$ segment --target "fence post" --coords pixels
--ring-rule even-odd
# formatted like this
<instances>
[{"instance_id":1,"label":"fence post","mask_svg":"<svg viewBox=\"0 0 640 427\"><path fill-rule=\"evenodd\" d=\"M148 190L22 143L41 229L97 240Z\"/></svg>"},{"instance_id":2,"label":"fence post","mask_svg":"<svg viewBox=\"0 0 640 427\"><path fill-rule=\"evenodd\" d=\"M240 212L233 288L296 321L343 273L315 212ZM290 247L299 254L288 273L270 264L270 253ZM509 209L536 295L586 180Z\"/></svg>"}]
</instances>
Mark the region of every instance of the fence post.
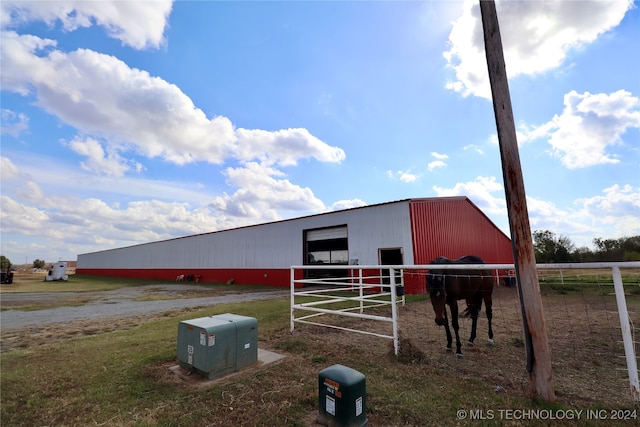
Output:
<instances>
[{"instance_id":1,"label":"fence post","mask_svg":"<svg viewBox=\"0 0 640 427\"><path fill-rule=\"evenodd\" d=\"M360 313L362 314L364 311L364 303L363 296L364 298L363 285L363 280L362 267L357 270L359 271L358 284L359 288L360 306Z\"/></svg>"},{"instance_id":2,"label":"fence post","mask_svg":"<svg viewBox=\"0 0 640 427\"><path fill-rule=\"evenodd\" d=\"M640 402L640 391L637 364L636 360L633 340L624 291L620 269L617 265L612 268L612 273L617 304L624 347L628 373L629 375L630 389L634 403Z\"/></svg>"},{"instance_id":3,"label":"fence post","mask_svg":"<svg viewBox=\"0 0 640 427\"><path fill-rule=\"evenodd\" d=\"M392 268L389 269L390 275L391 304L392 314L393 342L394 346L394 354L397 356L399 353L399 347L397 317L397 296L395 278L395 270Z\"/></svg>"},{"instance_id":4,"label":"fence post","mask_svg":"<svg viewBox=\"0 0 640 427\"><path fill-rule=\"evenodd\" d=\"M290 331L293 332L294 330L294 313L295 297L294 293L295 289L295 276L294 269L292 266L290 269Z\"/></svg>"}]
</instances>

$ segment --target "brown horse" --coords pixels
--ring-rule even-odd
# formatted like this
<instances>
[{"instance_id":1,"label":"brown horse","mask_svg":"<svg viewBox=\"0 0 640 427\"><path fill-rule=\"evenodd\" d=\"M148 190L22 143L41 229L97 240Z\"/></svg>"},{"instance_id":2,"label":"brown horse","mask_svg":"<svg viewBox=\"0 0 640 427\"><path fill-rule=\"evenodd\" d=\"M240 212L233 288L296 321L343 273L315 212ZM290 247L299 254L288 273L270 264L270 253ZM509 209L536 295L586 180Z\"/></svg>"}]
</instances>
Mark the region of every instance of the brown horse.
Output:
<instances>
[{"instance_id":1,"label":"brown horse","mask_svg":"<svg viewBox=\"0 0 640 427\"><path fill-rule=\"evenodd\" d=\"M476 336L477 322L482 303L484 300L488 326L489 343L493 344L492 317L492 293L494 281L490 271L478 269L432 269L428 271L426 284L436 317L435 321L438 326L445 326L447 341L447 351L451 351L452 339L445 304L449 305L451 313L451 322L456 336L456 354L458 358L462 357L458 318L458 305L457 300L466 299L467 307L463 313L465 317L470 316L472 320L472 329L468 343L472 346ZM470 255L462 257L452 261L445 257L440 257L434 260L429 264L484 264L485 262L479 257Z\"/></svg>"}]
</instances>

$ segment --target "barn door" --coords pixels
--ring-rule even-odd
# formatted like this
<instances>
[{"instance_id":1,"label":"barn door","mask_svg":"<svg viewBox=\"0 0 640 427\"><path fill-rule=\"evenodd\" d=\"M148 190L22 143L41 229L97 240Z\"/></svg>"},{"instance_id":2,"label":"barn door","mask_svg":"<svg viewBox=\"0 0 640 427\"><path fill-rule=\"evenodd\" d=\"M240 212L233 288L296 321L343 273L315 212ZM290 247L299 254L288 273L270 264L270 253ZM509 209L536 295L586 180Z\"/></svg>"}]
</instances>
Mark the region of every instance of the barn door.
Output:
<instances>
[{"instance_id":1,"label":"barn door","mask_svg":"<svg viewBox=\"0 0 640 427\"><path fill-rule=\"evenodd\" d=\"M338 226L306 230L304 232L304 265L347 265L349 260L348 253L348 232L346 224ZM310 270L305 270L305 278L344 277L347 275L347 270L337 269L314 269Z\"/></svg>"},{"instance_id":2,"label":"barn door","mask_svg":"<svg viewBox=\"0 0 640 427\"><path fill-rule=\"evenodd\" d=\"M380 248L379 251L379 265L403 265L403 252L402 248ZM381 284L390 284L390 274L389 269L381 269ZM398 283L400 279L400 272L396 270L396 278L395 282Z\"/></svg>"}]
</instances>

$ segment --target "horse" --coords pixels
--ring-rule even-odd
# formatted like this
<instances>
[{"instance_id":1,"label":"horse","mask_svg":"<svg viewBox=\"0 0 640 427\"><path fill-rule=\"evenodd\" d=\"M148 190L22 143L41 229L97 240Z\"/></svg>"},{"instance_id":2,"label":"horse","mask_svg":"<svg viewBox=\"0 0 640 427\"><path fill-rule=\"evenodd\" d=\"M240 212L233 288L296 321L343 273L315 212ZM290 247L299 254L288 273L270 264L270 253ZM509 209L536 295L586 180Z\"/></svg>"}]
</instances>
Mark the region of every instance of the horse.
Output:
<instances>
[{"instance_id":1,"label":"horse","mask_svg":"<svg viewBox=\"0 0 640 427\"><path fill-rule=\"evenodd\" d=\"M472 346L476 337L477 322L482 303L484 300L488 327L489 344L493 344L492 315L492 294L494 283L490 270L472 269L431 269L427 275L426 285L436 317L434 322L439 326L445 326L447 341L447 351L451 351L452 339L445 304L449 305L451 313L451 322L456 336L456 357L462 357L458 318L458 300L465 299L468 306L462 315L466 317L470 316L472 320L471 334L468 343ZM470 255L453 260L440 256L429 264L486 264L483 260L476 256Z\"/></svg>"}]
</instances>

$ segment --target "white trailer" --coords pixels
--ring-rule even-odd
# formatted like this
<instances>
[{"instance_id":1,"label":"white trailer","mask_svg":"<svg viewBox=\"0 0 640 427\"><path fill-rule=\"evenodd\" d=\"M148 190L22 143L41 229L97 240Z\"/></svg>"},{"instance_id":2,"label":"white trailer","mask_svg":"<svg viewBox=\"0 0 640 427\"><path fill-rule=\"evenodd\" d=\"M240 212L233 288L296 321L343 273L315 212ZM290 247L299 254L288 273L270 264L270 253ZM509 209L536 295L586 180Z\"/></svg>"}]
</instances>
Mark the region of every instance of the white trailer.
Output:
<instances>
[{"instance_id":1,"label":"white trailer","mask_svg":"<svg viewBox=\"0 0 640 427\"><path fill-rule=\"evenodd\" d=\"M64 280L64 281L68 280L68 276L66 273L67 263L63 261L58 262L53 264L50 268L46 277L45 276L45 281L53 281Z\"/></svg>"}]
</instances>

